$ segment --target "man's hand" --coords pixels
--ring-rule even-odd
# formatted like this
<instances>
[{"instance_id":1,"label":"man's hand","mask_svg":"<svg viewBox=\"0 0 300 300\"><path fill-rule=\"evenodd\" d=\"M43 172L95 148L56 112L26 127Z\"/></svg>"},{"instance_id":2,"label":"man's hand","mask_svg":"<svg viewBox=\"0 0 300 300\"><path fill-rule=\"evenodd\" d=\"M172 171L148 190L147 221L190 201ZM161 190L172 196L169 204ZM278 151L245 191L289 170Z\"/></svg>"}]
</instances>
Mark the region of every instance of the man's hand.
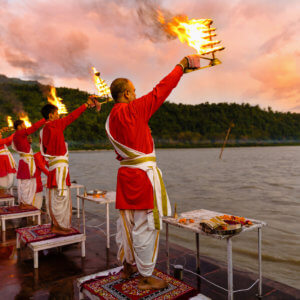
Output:
<instances>
[{"instance_id":1,"label":"man's hand","mask_svg":"<svg viewBox=\"0 0 300 300\"><path fill-rule=\"evenodd\" d=\"M31 136L27 136L27 139L30 145L32 142L32 137Z\"/></svg>"},{"instance_id":2,"label":"man's hand","mask_svg":"<svg viewBox=\"0 0 300 300\"><path fill-rule=\"evenodd\" d=\"M87 103L88 107L96 107L96 110L99 111L101 110L101 105L98 101L98 99L97 101L98 97L94 95L90 95L92 96L89 96Z\"/></svg>"},{"instance_id":3,"label":"man's hand","mask_svg":"<svg viewBox=\"0 0 300 300\"><path fill-rule=\"evenodd\" d=\"M95 106L95 104L93 99L95 98L93 96L89 96L89 97L86 103L88 108L96 107Z\"/></svg>"},{"instance_id":4,"label":"man's hand","mask_svg":"<svg viewBox=\"0 0 300 300\"><path fill-rule=\"evenodd\" d=\"M200 68L200 60L201 56L198 54L193 54L195 55L190 55L186 56L186 57L188 64L188 68L191 69L195 69Z\"/></svg>"}]
</instances>

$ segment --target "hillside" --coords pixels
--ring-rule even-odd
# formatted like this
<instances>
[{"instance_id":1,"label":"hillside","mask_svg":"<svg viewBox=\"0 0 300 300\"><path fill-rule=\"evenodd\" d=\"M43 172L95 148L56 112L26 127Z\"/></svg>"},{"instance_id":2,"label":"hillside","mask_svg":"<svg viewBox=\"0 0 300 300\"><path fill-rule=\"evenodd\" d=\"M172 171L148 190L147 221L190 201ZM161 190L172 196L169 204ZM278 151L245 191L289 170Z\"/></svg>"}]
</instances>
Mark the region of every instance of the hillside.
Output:
<instances>
[{"instance_id":1,"label":"hillside","mask_svg":"<svg viewBox=\"0 0 300 300\"><path fill-rule=\"evenodd\" d=\"M214 104L205 103L196 105L188 105L165 102L149 122L157 147L186 147L219 146L223 141L230 123L234 123L229 140L228 145L238 146L244 145L300 144L300 114L275 112L270 109L264 110L257 106L251 106L247 104L224 103ZM40 110L47 101L43 93L46 87L34 81L23 81L15 78L10 79L0 74L0 126L6 126L5 115L11 115L15 121L18 112L22 110L27 112L31 121L35 122L41 118ZM110 147L104 128L105 121L114 103L103 105L101 112L89 111L85 113L65 131L65 136L71 149L98 149ZM69 112L73 110L86 101L88 94L77 89L63 88L57 88L57 96L63 98ZM39 141L36 133L34 137L35 144Z\"/></svg>"}]
</instances>

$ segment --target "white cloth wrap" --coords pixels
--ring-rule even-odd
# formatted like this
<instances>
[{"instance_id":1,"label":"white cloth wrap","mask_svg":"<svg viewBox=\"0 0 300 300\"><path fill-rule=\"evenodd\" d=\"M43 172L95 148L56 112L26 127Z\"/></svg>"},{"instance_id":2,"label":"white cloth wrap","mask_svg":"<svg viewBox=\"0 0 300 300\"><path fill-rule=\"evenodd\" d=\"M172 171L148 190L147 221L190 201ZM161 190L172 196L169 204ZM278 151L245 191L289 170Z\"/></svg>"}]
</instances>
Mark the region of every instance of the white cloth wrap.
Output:
<instances>
[{"instance_id":1,"label":"white cloth wrap","mask_svg":"<svg viewBox=\"0 0 300 300\"><path fill-rule=\"evenodd\" d=\"M33 178L29 179L18 179L18 199L19 203L23 203L25 204L32 205L35 196L36 190L36 178Z\"/></svg>"},{"instance_id":2,"label":"white cloth wrap","mask_svg":"<svg viewBox=\"0 0 300 300\"><path fill-rule=\"evenodd\" d=\"M30 151L31 152L27 153L17 150L13 142L12 141L12 146L13 150L15 150L20 156L19 163L19 165L21 160L25 162L28 166L30 175L30 177L33 177L35 173L36 169L36 165L35 164L33 151L31 147L30 146Z\"/></svg>"},{"instance_id":3,"label":"white cloth wrap","mask_svg":"<svg viewBox=\"0 0 300 300\"><path fill-rule=\"evenodd\" d=\"M125 261L130 264L136 264L140 274L145 277L148 277L152 275L156 263L159 243L159 231L155 230L150 230L147 223L148 215L148 210L120 210L120 216L117 222L117 228L116 241L119 249L118 252L118 259L122 264Z\"/></svg>"},{"instance_id":4,"label":"white cloth wrap","mask_svg":"<svg viewBox=\"0 0 300 300\"><path fill-rule=\"evenodd\" d=\"M41 209L43 201L43 192L38 192L40 193L36 193L32 203L32 205L39 209Z\"/></svg>"},{"instance_id":5,"label":"white cloth wrap","mask_svg":"<svg viewBox=\"0 0 300 300\"><path fill-rule=\"evenodd\" d=\"M0 178L0 189L7 189L11 188L12 184L13 186L14 177L14 173L10 173L5 176L1 177Z\"/></svg>"},{"instance_id":6,"label":"white cloth wrap","mask_svg":"<svg viewBox=\"0 0 300 300\"><path fill-rule=\"evenodd\" d=\"M4 145L4 149L1 149L0 151L0 155L7 156L8 156L8 157L10 164L11 168L16 168L16 164L14 159L11 153L8 149L6 145Z\"/></svg>"},{"instance_id":7,"label":"white cloth wrap","mask_svg":"<svg viewBox=\"0 0 300 300\"><path fill-rule=\"evenodd\" d=\"M70 197L70 191L68 187L67 188L62 196L59 192L57 188L55 188L47 189L47 200L46 200L48 204L47 207L48 207L47 211L53 223L55 224L55 221L62 229L67 229L71 228L72 205Z\"/></svg>"},{"instance_id":8,"label":"white cloth wrap","mask_svg":"<svg viewBox=\"0 0 300 300\"><path fill-rule=\"evenodd\" d=\"M61 196L66 196L68 192L68 188L66 184L66 180L69 170L69 160L68 147L67 143L65 143L67 151L66 151L65 155L59 156L52 156L44 153L43 148L43 128L40 132L40 149L41 153L49 163L49 170L50 172L54 170L56 170L56 181L57 185L58 193Z\"/></svg>"},{"instance_id":9,"label":"white cloth wrap","mask_svg":"<svg viewBox=\"0 0 300 300\"><path fill-rule=\"evenodd\" d=\"M106 127L106 131L110 140L116 151L124 160L121 161L120 167L124 167L137 168L142 170L146 172L149 179L153 187L153 192L155 195L157 203L157 207L159 214L160 228L162 228L162 216L171 216L171 207L168 195L166 192L167 202L167 212L165 215L163 211L162 196L162 187L160 177L162 178L162 174L161 170L157 167L156 160L155 149L153 146L153 152L149 154L142 153L134 149L128 147L115 140L110 133L109 126L109 115L105 125ZM154 226L153 214L148 214L148 219L150 227ZM130 162L135 161L142 160L146 158L154 159L153 161L149 161L138 163L130 164Z\"/></svg>"}]
</instances>

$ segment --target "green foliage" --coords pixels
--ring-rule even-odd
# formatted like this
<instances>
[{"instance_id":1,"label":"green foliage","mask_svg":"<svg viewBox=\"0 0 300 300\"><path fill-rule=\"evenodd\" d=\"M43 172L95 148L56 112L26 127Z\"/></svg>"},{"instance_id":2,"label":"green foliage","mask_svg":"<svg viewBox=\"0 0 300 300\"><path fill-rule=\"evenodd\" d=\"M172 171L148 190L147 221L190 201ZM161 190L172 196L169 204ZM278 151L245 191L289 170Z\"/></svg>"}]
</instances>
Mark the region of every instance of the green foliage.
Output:
<instances>
[{"instance_id":1,"label":"green foliage","mask_svg":"<svg viewBox=\"0 0 300 300\"><path fill-rule=\"evenodd\" d=\"M273 112L270 107L266 111L257 106L251 106L247 104L226 103L212 104L206 103L195 105L188 105L165 102L150 120L150 125L157 147L187 147L218 146L222 144L230 124L234 122L234 126L231 130L228 145L285 144L300 143L300 114L290 113ZM43 93L46 87L34 82L5 81L0 83L0 127L6 126L5 115L11 115L13 120L17 120L17 114L21 111L27 112L32 123L37 121L41 118L40 109L48 102ZM68 141L70 149L106 149L111 147L105 133L105 121L114 103L109 103L102 106L101 112L87 111L66 129L64 138ZM87 100L88 94L79 90L62 87L57 89L57 95L62 98L69 112L75 109ZM38 132L33 135L35 149L38 145Z\"/></svg>"}]
</instances>

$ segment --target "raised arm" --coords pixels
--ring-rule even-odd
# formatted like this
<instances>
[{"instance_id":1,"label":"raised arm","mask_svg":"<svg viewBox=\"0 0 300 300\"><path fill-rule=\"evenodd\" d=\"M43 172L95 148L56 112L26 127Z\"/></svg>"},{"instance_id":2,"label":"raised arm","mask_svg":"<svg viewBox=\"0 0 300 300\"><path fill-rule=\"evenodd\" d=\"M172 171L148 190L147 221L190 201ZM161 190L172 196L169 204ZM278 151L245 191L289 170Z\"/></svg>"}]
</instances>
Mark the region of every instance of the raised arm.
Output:
<instances>
[{"instance_id":1,"label":"raised arm","mask_svg":"<svg viewBox=\"0 0 300 300\"><path fill-rule=\"evenodd\" d=\"M129 103L129 109L132 109L145 118L147 122L155 112L163 103L167 98L171 92L177 85L180 79L183 74L183 70L182 67L177 65L171 73L170 73L156 85L152 91L146 95L139 98Z\"/></svg>"},{"instance_id":2,"label":"raised arm","mask_svg":"<svg viewBox=\"0 0 300 300\"><path fill-rule=\"evenodd\" d=\"M10 135L10 136L6 138L0 139L0 146L4 145L9 146L11 145L13 138L14 134Z\"/></svg>"},{"instance_id":3,"label":"raised arm","mask_svg":"<svg viewBox=\"0 0 300 300\"><path fill-rule=\"evenodd\" d=\"M64 117L60 119L61 125L62 126L63 130L69 125L73 122L86 110L87 106L87 104L85 103L79 107L65 117Z\"/></svg>"},{"instance_id":4,"label":"raised arm","mask_svg":"<svg viewBox=\"0 0 300 300\"><path fill-rule=\"evenodd\" d=\"M96 106L97 110L100 111L101 107L100 103L92 96L89 96L89 97L86 103L85 103L68 115L60 120L61 124L63 130L69 125L77 119L86 109L87 108L91 108Z\"/></svg>"},{"instance_id":5,"label":"raised arm","mask_svg":"<svg viewBox=\"0 0 300 300\"><path fill-rule=\"evenodd\" d=\"M45 120L44 118L35 123L30 127L25 129L22 130L24 130L24 134L29 135L33 133L39 129L39 128L45 124Z\"/></svg>"},{"instance_id":6,"label":"raised arm","mask_svg":"<svg viewBox=\"0 0 300 300\"><path fill-rule=\"evenodd\" d=\"M172 72L168 74L165 78L160 81L150 93L129 103L128 108L134 112L139 114L140 116L144 117L145 121L148 121L155 112L163 103L167 98L171 92L177 85L180 79L183 74L188 68L195 69L200 67L200 55L190 55L183 58L180 63L176 65Z\"/></svg>"}]
</instances>

